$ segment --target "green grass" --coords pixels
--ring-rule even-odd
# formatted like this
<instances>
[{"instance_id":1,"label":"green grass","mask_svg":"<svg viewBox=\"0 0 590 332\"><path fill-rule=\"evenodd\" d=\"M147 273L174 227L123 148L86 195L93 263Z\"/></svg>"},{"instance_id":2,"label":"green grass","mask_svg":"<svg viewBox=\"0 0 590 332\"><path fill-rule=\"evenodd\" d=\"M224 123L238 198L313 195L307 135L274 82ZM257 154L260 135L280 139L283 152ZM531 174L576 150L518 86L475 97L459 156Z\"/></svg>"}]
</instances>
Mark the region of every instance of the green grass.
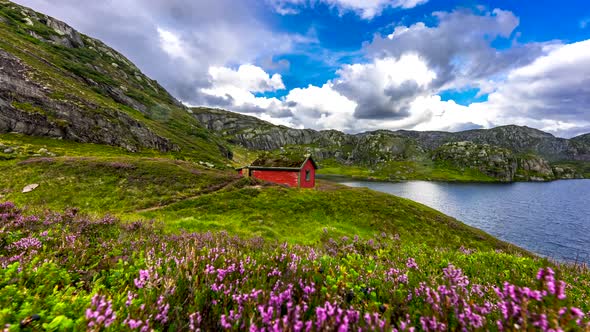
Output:
<instances>
[{"instance_id":1,"label":"green grass","mask_svg":"<svg viewBox=\"0 0 590 332\"><path fill-rule=\"evenodd\" d=\"M150 151L131 153L121 148L7 134L0 136L0 145L14 149L0 165L0 201L13 201L29 212L50 215L46 210L61 211L68 208L78 208L81 214L100 216L110 214L121 218L123 232L117 233L114 225L106 225L99 235L113 238L119 245L94 255L105 242L79 244L76 255L68 256L76 268L86 258L82 271L91 271L92 275L81 274L62 264L44 265L34 277L24 276L36 270L36 261L23 266L23 274L17 274L16 265L3 271L6 280L31 280L3 290L0 296L7 303L17 296L19 304L0 312L0 320L12 322L40 311L47 322L66 316L80 324L84 323L80 315L88 305L90 295L112 287L123 275L126 282L110 294L123 313L127 286L132 284L146 252L125 249L149 238L160 247L166 239L171 247L179 238L191 239L187 232L228 231L230 240L246 243L231 236L238 235L255 243L258 236L267 239L265 246L257 249L276 257L277 248L288 251L309 246L307 250L327 250L336 245L343 254L341 260L334 260L325 255L319 257L313 268L326 265L326 283L337 297L353 287L359 295L364 284L355 274L371 276L369 280L384 275L374 258L403 267L408 256L414 258L422 270L421 278L410 282L417 287L420 280L437 280L441 270L451 264L461 268L471 281L487 285L500 285L507 280L517 285L530 286L536 283L534 276L539 267L552 265L571 286L568 290L568 301L583 308L589 307L585 301L590 292L587 269L568 265L558 266L432 209L409 200L361 188L351 188L320 180L315 190L287 188L238 177L233 171L209 169L195 162L175 160L173 155ZM349 255L351 240L356 234L364 241L385 241L390 246L370 252L369 242L358 247L361 254ZM140 219L147 228L155 219L159 228L144 232L129 223ZM399 303L381 295L368 310L377 310L380 303ZM415 164L389 163L393 170L407 171ZM21 193L22 187L33 182L41 185L33 192ZM62 287L50 293L47 287L53 279L61 281ZM43 257L61 259L62 252L46 250ZM4 232L6 239L13 242L24 234ZM195 257L192 247L178 244L183 253ZM239 151L241 159L247 157L247 151ZM421 305L416 305L417 315L422 313ZM38 234L43 229L30 226ZM288 242L290 246L280 246L279 242ZM137 233L130 237L126 230ZM228 246L243 253L237 246Z\"/></svg>"},{"instance_id":2,"label":"green grass","mask_svg":"<svg viewBox=\"0 0 590 332\"><path fill-rule=\"evenodd\" d=\"M545 260L494 250L451 250L433 247L426 243L415 243L389 232L366 239L343 237L329 229L314 245L288 244L256 238L245 239L223 232L166 234L159 223L126 223L109 216L92 217L75 211L34 211L5 203L0 206L3 229L0 238L0 323L6 331L127 331L129 320L148 322L152 331L184 331L196 323L202 331L243 331L254 325L271 329L275 322L288 331L302 319L317 324L317 331L336 331L343 320L334 318L325 320L318 318L324 307L330 316L346 310L361 320L351 318L349 329L362 331L393 330L403 322L420 329L422 317L433 317L449 326L442 330L495 331L499 325L510 332L517 322L523 331L532 331L540 315L545 315L552 327L568 331L582 331L589 321L563 312L578 308L585 312L589 311L590 277L588 269L566 265L553 265ZM480 325L457 318L481 311ZM513 305L519 309L512 317L503 318L502 308ZM555 273L555 277L536 280L538 270L550 274L549 265ZM365 315L378 318L381 329L364 319ZM539 291L540 299L530 299L530 290ZM239 312L227 326L227 313ZM264 319L263 312L274 313ZM505 289L497 294L496 287Z\"/></svg>"},{"instance_id":3,"label":"green grass","mask_svg":"<svg viewBox=\"0 0 590 332\"><path fill-rule=\"evenodd\" d=\"M371 237L382 232L399 234L415 244L457 248L464 244L477 248L505 248L506 244L427 207L401 198L364 189L354 189L321 181L315 190L295 189L263 185L251 180L237 178L236 172L210 169L194 162L175 160L173 155L163 155L154 150L134 154L120 148L11 134L0 135L0 145L15 150L10 154L2 154L6 160L0 160L0 173L9 175L0 178L0 194L2 199L35 208L61 210L70 207L76 207L93 214L113 213L127 220L136 218L162 220L171 233L183 228L191 231L224 230L247 236L257 236L296 243L316 243L322 236L324 229L339 235L357 234L363 237ZM21 193L24 186L34 183L40 184L38 188L31 193Z\"/></svg>"},{"instance_id":4,"label":"green grass","mask_svg":"<svg viewBox=\"0 0 590 332\"><path fill-rule=\"evenodd\" d=\"M77 207L89 212L122 214L132 212L138 209L153 207L200 194L216 187L222 187L237 179L229 173L204 169L193 163L164 159L128 157L44 157L20 161L0 161L0 173L12 175L0 179L0 191L6 199L25 205L40 208L62 209L66 207ZM37 189L29 193L20 192L25 186L33 183L40 184Z\"/></svg>"},{"instance_id":5,"label":"green grass","mask_svg":"<svg viewBox=\"0 0 590 332\"><path fill-rule=\"evenodd\" d=\"M218 192L173 204L163 209L139 214L143 218L163 220L169 230L184 229L191 231L227 230L233 233L248 236L260 236L281 241L311 244L317 242L326 230L337 236L350 236L355 234L367 238L383 233L398 234L409 242L434 247L458 248L463 245L483 249L497 248L508 249L508 245L480 231L465 225L432 209L409 200L360 188L350 188L327 183L320 183L319 189L314 190L281 188L283 187L257 188L247 187L230 191Z\"/></svg>"}]
</instances>

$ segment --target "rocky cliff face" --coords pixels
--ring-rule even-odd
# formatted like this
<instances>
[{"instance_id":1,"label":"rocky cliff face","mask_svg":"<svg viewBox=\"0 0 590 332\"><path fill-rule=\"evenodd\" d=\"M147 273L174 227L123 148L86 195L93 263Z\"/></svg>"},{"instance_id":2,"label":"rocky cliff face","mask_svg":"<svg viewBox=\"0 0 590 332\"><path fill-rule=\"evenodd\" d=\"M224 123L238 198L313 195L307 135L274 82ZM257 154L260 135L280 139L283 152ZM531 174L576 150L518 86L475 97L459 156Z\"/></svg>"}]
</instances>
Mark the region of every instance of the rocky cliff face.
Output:
<instances>
[{"instance_id":1,"label":"rocky cliff face","mask_svg":"<svg viewBox=\"0 0 590 332\"><path fill-rule=\"evenodd\" d=\"M55 100L50 97L51 89L30 79L33 69L28 66L10 53L0 50L0 68L4 69L0 73L0 132L16 132L29 135L42 136L70 139L83 142L93 142L120 146L134 152L140 147L144 147L167 151L177 148L168 140L155 134L141 123L123 112L115 110L100 112L98 105L82 100ZM87 112L88 108L97 112ZM84 107L80 107L80 103L84 103Z\"/></svg>"},{"instance_id":2,"label":"rocky cliff face","mask_svg":"<svg viewBox=\"0 0 590 332\"><path fill-rule=\"evenodd\" d=\"M434 149L446 143L451 142L468 141L480 144L487 144L505 148L517 153L533 153L539 155L548 160L579 160L590 161L590 156L588 152L590 145L580 144L575 141L556 137L548 133L533 128L512 125L498 127L491 129L472 130L454 133L440 132L431 132L399 131L398 133L414 138L424 147L430 149Z\"/></svg>"},{"instance_id":3,"label":"rocky cliff face","mask_svg":"<svg viewBox=\"0 0 590 332\"><path fill-rule=\"evenodd\" d=\"M518 180L543 181L555 179L556 177L550 164L544 159L534 155L526 155L528 156L519 158L518 163L518 172L516 176L517 181ZM565 175L565 170L563 172Z\"/></svg>"},{"instance_id":4,"label":"rocky cliff face","mask_svg":"<svg viewBox=\"0 0 590 332\"><path fill-rule=\"evenodd\" d=\"M447 143L435 149L431 157L435 160L445 161L450 163L457 167L464 168L474 168L489 176L496 178L504 182L509 182L513 181L518 166L517 159L512 152L507 149L491 146L486 144L482 145L466 141Z\"/></svg>"},{"instance_id":5,"label":"rocky cliff face","mask_svg":"<svg viewBox=\"0 0 590 332\"><path fill-rule=\"evenodd\" d=\"M427 158L437 162L448 163L460 169L472 168L502 181L544 181L559 178L573 178L579 176L574 169L565 166L553 168L543 156L549 156L555 159L564 158L568 160L586 160L586 137L579 137L576 141L558 138L538 130L525 127L507 126L486 130L474 130L456 133L440 132L392 131L382 130L351 135L333 130L329 131L301 130L275 125L257 118L225 111L202 108L193 110L194 116L209 129L219 133L232 143L256 150L275 150L290 146L298 146L313 154L319 160L333 158L345 164L373 167L378 164L390 161L418 161Z\"/></svg>"},{"instance_id":6,"label":"rocky cliff face","mask_svg":"<svg viewBox=\"0 0 590 332\"><path fill-rule=\"evenodd\" d=\"M383 161L409 159L413 158L424 153L423 149L417 146L413 140L389 131L379 131L350 135L334 130L317 131L310 129L294 129L283 126L277 126L257 118L221 110L215 110L204 108L193 108L193 114L206 128L218 132L230 142L251 149L268 151L296 145L304 147L319 160L333 158L345 164L372 165Z\"/></svg>"},{"instance_id":7,"label":"rocky cliff face","mask_svg":"<svg viewBox=\"0 0 590 332\"><path fill-rule=\"evenodd\" d=\"M223 142L207 132L197 120L191 116L188 109L175 99L155 81L147 77L132 63L122 55L98 40L85 36L63 22L5 0L0 0L0 133L15 132L31 135L53 137L119 146L132 151L143 149L153 149L165 152L181 150L204 156L211 160L229 155Z\"/></svg>"}]
</instances>

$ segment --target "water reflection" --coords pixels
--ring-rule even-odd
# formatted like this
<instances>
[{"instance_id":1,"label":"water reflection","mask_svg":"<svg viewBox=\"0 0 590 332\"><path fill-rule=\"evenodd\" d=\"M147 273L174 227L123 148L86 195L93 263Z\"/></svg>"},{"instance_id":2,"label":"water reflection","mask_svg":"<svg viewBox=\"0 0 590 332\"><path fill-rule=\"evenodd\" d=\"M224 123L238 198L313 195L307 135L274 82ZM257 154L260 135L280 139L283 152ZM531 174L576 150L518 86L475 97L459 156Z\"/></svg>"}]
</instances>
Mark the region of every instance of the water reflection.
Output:
<instances>
[{"instance_id":1,"label":"water reflection","mask_svg":"<svg viewBox=\"0 0 590 332\"><path fill-rule=\"evenodd\" d=\"M546 183L482 184L466 184L414 181L398 183L355 181L340 181L348 186L363 187L400 196L422 203L500 238L542 255L562 260L581 260L590 263L590 180L569 180Z\"/></svg>"}]
</instances>

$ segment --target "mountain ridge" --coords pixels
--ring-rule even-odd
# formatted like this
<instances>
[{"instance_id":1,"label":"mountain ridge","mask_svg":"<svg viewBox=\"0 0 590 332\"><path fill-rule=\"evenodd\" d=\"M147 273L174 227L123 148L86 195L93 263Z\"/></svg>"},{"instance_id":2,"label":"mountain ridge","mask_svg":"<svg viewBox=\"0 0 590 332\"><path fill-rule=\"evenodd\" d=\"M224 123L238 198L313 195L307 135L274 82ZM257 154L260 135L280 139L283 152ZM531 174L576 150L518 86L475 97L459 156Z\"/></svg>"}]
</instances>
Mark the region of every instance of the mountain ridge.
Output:
<instances>
[{"instance_id":1,"label":"mountain ridge","mask_svg":"<svg viewBox=\"0 0 590 332\"><path fill-rule=\"evenodd\" d=\"M492 138L514 135L518 138L535 139L551 139L557 148L562 148L562 150L541 152L540 155L550 160L560 160L554 157L566 156L565 160L590 160L590 146L580 146L590 139L590 133L582 135L569 139L557 137L541 130L525 126L511 125L500 126L488 129L475 129L457 132L434 131L392 130L382 129L352 134L348 134L337 130L296 129L280 125L275 125L267 121L256 118L256 117L219 109L193 108L194 115L207 128L227 136L231 136L244 131L260 135L266 134L265 130L275 131L280 130L285 130L289 136L296 137L295 132L305 133L299 141L290 141L286 144L310 144L315 138L305 138L307 134L317 135L316 140L321 140L326 134L335 135L341 135L347 137L360 137L374 135L382 133L384 134L415 139L423 148L434 149L446 143L465 141L472 141L476 143L493 145L514 150L519 153L539 152L539 147L533 144L526 145L527 141L521 144L510 145L506 142L494 142ZM283 138L269 140L268 147L263 144L258 147L263 150L280 148ZM248 147L248 143L243 140L242 136L236 136L236 142ZM260 129L248 131L254 124ZM567 150L579 148L582 154L577 151ZM571 144L572 141L580 145ZM492 137L481 137L487 135ZM255 139L259 137L249 137Z\"/></svg>"},{"instance_id":2,"label":"mountain ridge","mask_svg":"<svg viewBox=\"0 0 590 332\"><path fill-rule=\"evenodd\" d=\"M318 160L333 160L332 169L341 172L340 166L357 166L368 170L369 177L379 174L378 178L394 180L406 180L408 176L395 174L413 173L410 178L431 180L433 172L455 169L451 178L434 176L434 179L454 179L461 178L467 167L481 173L467 179L482 181L496 180L504 182L519 181L543 181L564 178L582 177L584 172L576 171L577 165L561 165L562 161L587 163L590 159L590 144L586 144L584 137L574 140L559 138L537 129L512 125L486 129L471 130L453 133L440 131L380 130L351 134L333 130L296 129L278 125L251 116L218 109L201 108L192 108L194 116L208 129L215 132L231 144L238 145L251 150L280 151L287 149L314 154ZM427 168L426 173L418 175L414 171L421 168L420 163Z\"/></svg>"}]
</instances>

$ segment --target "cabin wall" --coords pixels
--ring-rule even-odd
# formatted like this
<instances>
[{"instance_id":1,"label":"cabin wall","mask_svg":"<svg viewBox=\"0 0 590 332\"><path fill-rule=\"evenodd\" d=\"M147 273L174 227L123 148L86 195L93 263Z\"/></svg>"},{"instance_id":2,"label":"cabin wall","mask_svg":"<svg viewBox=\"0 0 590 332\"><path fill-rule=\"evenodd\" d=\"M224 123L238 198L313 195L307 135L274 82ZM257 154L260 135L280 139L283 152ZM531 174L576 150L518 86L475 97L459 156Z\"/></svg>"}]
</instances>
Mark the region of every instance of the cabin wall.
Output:
<instances>
[{"instance_id":1,"label":"cabin wall","mask_svg":"<svg viewBox=\"0 0 590 332\"><path fill-rule=\"evenodd\" d=\"M300 172L300 187L303 188L314 188L315 186L315 169L312 163L309 159L304 166L302 168ZM306 182L306 171L310 171L310 180Z\"/></svg>"},{"instance_id":2,"label":"cabin wall","mask_svg":"<svg viewBox=\"0 0 590 332\"><path fill-rule=\"evenodd\" d=\"M299 171L289 171L267 170L251 170L252 177L271 182L275 183L284 184L288 185L292 187L298 187L298 177Z\"/></svg>"}]
</instances>

